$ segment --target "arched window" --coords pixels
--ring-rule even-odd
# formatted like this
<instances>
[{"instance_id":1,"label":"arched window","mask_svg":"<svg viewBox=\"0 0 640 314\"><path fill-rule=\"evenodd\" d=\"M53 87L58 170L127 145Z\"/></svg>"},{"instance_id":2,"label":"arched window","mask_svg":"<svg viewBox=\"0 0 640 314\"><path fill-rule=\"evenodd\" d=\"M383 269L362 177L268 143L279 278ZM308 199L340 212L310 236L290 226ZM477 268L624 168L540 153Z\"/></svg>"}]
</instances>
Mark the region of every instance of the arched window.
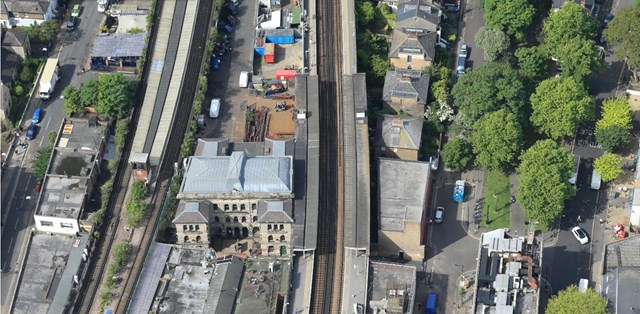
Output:
<instances>
[{"instance_id":1,"label":"arched window","mask_svg":"<svg viewBox=\"0 0 640 314\"><path fill-rule=\"evenodd\" d=\"M246 205L245 204L241 204L240 207L241 211L245 211L246 209Z\"/></svg>"},{"instance_id":2,"label":"arched window","mask_svg":"<svg viewBox=\"0 0 640 314\"><path fill-rule=\"evenodd\" d=\"M200 230L200 226L199 225L195 225L195 230L198 231Z\"/></svg>"},{"instance_id":3,"label":"arched window","mask_svg":"<svg viewBox=\"0 0 640 314\"><path fill-rule=\"evenodd\" d=\"M233 204L232 206L232 210L235 211L237 211L238 207L237 204Z\"/></svg>"},{"instance_id":4,"label":"arched window","mask_svg":"<svg viewBox=\"0 0 640 314\"><path fill-rule=\"evenodd\" d=\"M224 204L224 210L227 211L229 210L229 204Z\"/></svg>"},{"instance_id":5,"label":"arched window","mask_svg":"<svg viewBox=\"0 0 640 314\"><path fill-rule=\"evenodd\" d=\"M189 237L188 236L184 236L184 243L187 243L189 241Z\"/></svg>"},{"instance_id":6,"label":"arched window","mask_svg":"<svg viewBox=\"0 0 640 314\"><path fill-rule=\"evenodd\" d=\"M279 229L280 230L284 230L284 224L280 224Z\"/></svg>"},{"instance_id":7,"label":"arched window","mask_svg":"<svg viewBox=\"0 0 640 314\"><path fill-rule=\"evenodd\" d=\"M239 220L237 216L234 216L233 219L234 223L238 223L239 221Z\"/></svg>"},{"instance_id":8,"label":"arched window","mask_svg":"<svg viewBox=\"0 0 640 314\"><path fill-rule=\"evenodd\" d=\"M227 223L231 222L231 219L228 215L225 220L226 220Z\"/></svg>"},{"instance_id":9,"label":"arched window","mask_svg":"<svg viewBox=\"0 0 640 314\"><path fill-rule=\"evenodd\" d=\"M196 242L201 242L201 236L197 236L196 238Z\"/></svg>"},{"instance_id":10,"label":"arched window","mask_svg":"<svg viewBox=\"0 0 640 314\"><path fill-rule=\"evenodd\" d=\"M214 203L213 205L213 209L214 211L218 211L219 209L218 205Z\"/></svg>"},{"instance_id":11,"label":"arched window","mask_svg":"<svg viewBox=\"0 0 640 314\"><path fill-rule=\"evenodd\" d=\"M285 242L286 240L286 239L285 235L281 235L280 238L280 242Z\"/></svg>"},{"instance_id":12,"label":"arched window","mask_svg":"<svg viewBox=\"0 0 640 314\"><path fill-rule=\"evenodd\" d=\"M183 225L183 231L187 231L188 230L188 226L187 225Z\"/></svg>"},{"instance_id":13,"label":"arched window","mask_svg":"<svg viewBox=\"0 0 640 314\"><path fill-rule=\"evenodd\" d=\"M270 235L268 237L268 242L273 242L273 237L274 236Z\"/></svg>"},{"instance_id":14,"label":"arched window","mask_svg":"<svg viewBox=\"0 0 640 314\"><path fill-rule=\"evenodd\" d=\"M258 216L253 216L253 222L257 222L258 220Z\"/></svg>"},{"instance_id":15,"label":"arched window","mask_svg":"<svg viewBox=\"0 0 640 314\"><path fill-rule=\"evenodd\" d=\"M268 229L268 230L272 230L272 225L270 224L267 225Z\"/></svg>"},{"instance_id":16,"label":"arched window","mask_svg":"<svg viewBox=\"0 0 640 314\"><path fill-rule=\"evenodd\" d=\"M246 223L247 221L247 220L245 216L242 216L241 221L242 223Z\"/></svg>"},{"instance_id":17,"label":"arched window","mask_svg":"<svg viewBox=\"0 0 640 314\"><path fill-rule=\"evenodd\" d=\"M219 220L220 220L218 216L215 216L214 219L215 222L219 222Z\"/></svg>"}]
</instances>

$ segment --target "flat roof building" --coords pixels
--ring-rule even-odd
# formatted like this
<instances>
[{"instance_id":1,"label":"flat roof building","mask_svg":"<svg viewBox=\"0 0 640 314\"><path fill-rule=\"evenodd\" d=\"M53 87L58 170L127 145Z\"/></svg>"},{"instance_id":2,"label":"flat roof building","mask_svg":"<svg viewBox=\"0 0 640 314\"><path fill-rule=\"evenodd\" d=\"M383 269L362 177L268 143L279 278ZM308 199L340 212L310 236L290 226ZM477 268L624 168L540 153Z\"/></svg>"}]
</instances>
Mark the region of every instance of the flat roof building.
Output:
<instances>
[{"instance_id":1,"label":"flat roof building","mask_svg":"<svg viewBox=\"0 0 640 314\"><path fill-rule=\"evenodd\" d=\"M369 265L369 296L367 313L371 310L377 309L381 312L388 313L400 313L407 314L414 313L413 304L414 306L417 279L415 266L378 261L371 261Z\"/></svg>"},{"instance_id":2,"label":"flat roof building","mask_svg":"<svg viewBox=\"0 0 640 314\"><path fill-rule=\"evenodd\" d=\"M431 185L431 169L430 164L425 162L379 158L379 204L378 219L379 223L378 242L378 254L382 256L394 256L405 257L411 260L424 260L424 245L427 222L427 208Z\"/></svg>"},{"instance_id":3,"label":"flat roof building","mask_svg":"<svg viewBox=\"0 0 640 314\"><path fill-rule=\"evenodd\" d=\"M473 312L478 314L485 313L508 314L514 313L537 314L539 309L539 292L540 272L542 261L543 244L536 239L531 231L527 237L513 238L506 234L506 229L499 229L483 233L480 240L476 274L476 285L474 285L474 307Z\"/></svg>"},{"instance_id":4,"label":"flat roof building","mask_svg":"<svg viewBox=\"0 0 640 314\"><path fill-rule=\"evenodd\" d=\"M47 172L41 186L41 191L38 199L36 212L34 217L38 231L68 234L74 234L84 229L91 229L90 224L84 227L81 218L85 203L92 193L100 168L101 157L104 152L108 129L107 124L99 121L94 117L88 118L69 118L63 124L53 149Z\"/></svg>"}]
</instances>

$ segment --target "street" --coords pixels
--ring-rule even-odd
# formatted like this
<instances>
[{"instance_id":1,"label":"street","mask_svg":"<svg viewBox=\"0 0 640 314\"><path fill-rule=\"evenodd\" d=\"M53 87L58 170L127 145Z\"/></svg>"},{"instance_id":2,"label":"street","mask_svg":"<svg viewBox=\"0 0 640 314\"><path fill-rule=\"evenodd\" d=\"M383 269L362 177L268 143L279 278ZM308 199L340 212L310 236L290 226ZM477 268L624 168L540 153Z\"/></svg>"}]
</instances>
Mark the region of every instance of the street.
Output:
<instances>
[{"instance_id":1,"label":"street","mask_svg":"<svg viewBox=\"0 0 640 314\"><path fill-rule=\"evenodd\" d=\"M57 55L60 65L60 78L51 101L45 102L36 98L32 99L24 116L22 127L26 130L31 121L31 116L36 108L42 108L43 114L35 139L31 141L26 149L19 148L9 155L8 168L2 178L2 236L1 265L3 273L1 281L1 304L6 307L11 301L7 299L17 277L17 271L22 258L21 253L26 245L26 236L33 223L33 216L36 206L38 194L34 191L36 180L30 169L31 162L38 148L50 145L47 136L49 132L59 130L64 117L63 106L63 100L59 98L65 87L70 84L77 86L92 75L91 73L79 74L80 69L84 67L103 14L97 13L97 1L84 1L77 29L72 32L67 32L64 28L66 17L63 21L59 39L57 44L60 49ZM51 48L48 56L56 57L57 49ZM25 141L24 131L20 138L21 143ZM70 6L78 2L73 0Z\"/></svg>"},{"instance_id":2,"label":"street","mask_svg":"<svg viewBox=\"0 0 640 314\"><path fill-rule=\"evenodd\" d=\"M483 18L483 12L481 6L481 0L470 0L464 1L463 16L463 21L460 26L461 30L461 39L455 53L457 57L459 50L459 46L464 43L468 44L469 50L466 66L468 68L477 68L481 66L486 62L484 59L484 50L478 47L475 41L475 34L481 27L485 26L485 22Z\"/></svg>"}]
</instances>

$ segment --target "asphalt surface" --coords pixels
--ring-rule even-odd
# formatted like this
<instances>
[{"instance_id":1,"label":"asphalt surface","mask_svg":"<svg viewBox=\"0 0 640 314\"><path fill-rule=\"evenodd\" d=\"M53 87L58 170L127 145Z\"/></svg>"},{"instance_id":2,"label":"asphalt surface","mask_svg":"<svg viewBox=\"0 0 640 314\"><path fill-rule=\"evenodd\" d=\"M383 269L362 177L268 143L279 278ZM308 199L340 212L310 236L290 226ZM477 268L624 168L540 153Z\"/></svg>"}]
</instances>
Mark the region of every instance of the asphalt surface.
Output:
<instances>
[{"instance_id":1,"label":"asphalt surface","mask_svg":"<svg viewBox=\"0 0 640 314\"><path fill-rule=\"evenodd\" d=\"M457 309L456 300L458 288L458 279L462 274L475 269L478 250L478 239L471 237L463 227L467 220L463 210L463 206L473 206L476 196L474 187L466 186L465 192L467 196L464 203L458 203L453 200L454 181L434 186L434 200L429 220L433 218L435 207L440 206L445 208L443 223L433 223L428 226L428 243L426 249L427 263L425 271L429 274L426 279L430 282L431 292L437 292L440 300L438 307L438 313L452 313Z\"/></svg>"},{"instance_id":2,"label":"asphalt surface","mask_svg":"<svg viewBox=\"0 0 640 314\"><path fill-rule=\"evenodd\" d=\"M485 26L485 22L483 18L483 12L481 6L481 0L470 0L466 1L463 1L463 21L459 26L462 31L461 36L462 39L456 48L456 56L458 55L460 46L465 42L469 48L466 66L468 68L476 68L483 65L486 61L484 59L484 50L478 47L475 41L475 34L481 27Z\"/></svg>"},{"instance_id":3,"label":"asphalt surface","mask_svg":"<svg viewBox=\"0 0 640 314\"><path fill-rule=\"evenodd\" d=\"M39 99L34 99L30 102L22 125L25 130L31 122L31 117L36 107L42 108L44 112L38 130L36 138L30 142L27 149L18 149L18 153L10 156L8 169L2 177L2 220L1 259L0 264L3 271L1 282L1 305L9 304L7 297L13 281L17 274L17 267L22 259L21 252L26 235L33 224L33 216L38 195L34 191L36 180L29 168L37 148L49 145L47 135L51 131L58 131L64 118L63 107L63 100L59 98L65 87L70 84L77 86L93 74L87 73L80 73L89 54L102 16L97 10L97 1L83 1L83 7L77 28L72 32L68 32L63 28L60 34L58 45L59 49L49 48L49 57L57 56L60 64L60 78L52 99L46 102ZM80 1L72 1L71 6ZM66 21L66 17L62 24L64 28ZM19 139L24 142L24 135Z\"/></svg>"}]
</instances>

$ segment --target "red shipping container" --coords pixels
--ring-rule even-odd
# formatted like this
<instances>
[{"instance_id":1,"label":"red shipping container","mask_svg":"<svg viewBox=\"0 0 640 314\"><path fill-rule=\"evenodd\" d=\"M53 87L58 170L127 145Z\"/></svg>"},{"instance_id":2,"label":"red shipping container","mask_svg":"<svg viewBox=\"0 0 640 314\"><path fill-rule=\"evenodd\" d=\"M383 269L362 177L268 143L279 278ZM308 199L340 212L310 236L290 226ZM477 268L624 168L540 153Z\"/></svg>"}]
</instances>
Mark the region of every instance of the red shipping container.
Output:
<instances>
[{"instance_id":1,"label":"red shipping container","mask_svg":"<svg viewBox=\"0 0 640 314\"><path fill-rule=\"evenodd\" d=\"M275 61L275 44L271 43L267 43L266 45L265 43L264 54L264 59L266 63L274 63Z\"/></svg>"},{"instance_id":2,"label":"red shipping container","mask_svg":"<svg viewBox=\"0 0 640 314\"><path fill-rule=\"evenodd\" d=\"M276 79L278 80L282 80L295 78L296 74L298 74L297 70L277 70L276 73Z\"/></svg>"}]
</instances>

